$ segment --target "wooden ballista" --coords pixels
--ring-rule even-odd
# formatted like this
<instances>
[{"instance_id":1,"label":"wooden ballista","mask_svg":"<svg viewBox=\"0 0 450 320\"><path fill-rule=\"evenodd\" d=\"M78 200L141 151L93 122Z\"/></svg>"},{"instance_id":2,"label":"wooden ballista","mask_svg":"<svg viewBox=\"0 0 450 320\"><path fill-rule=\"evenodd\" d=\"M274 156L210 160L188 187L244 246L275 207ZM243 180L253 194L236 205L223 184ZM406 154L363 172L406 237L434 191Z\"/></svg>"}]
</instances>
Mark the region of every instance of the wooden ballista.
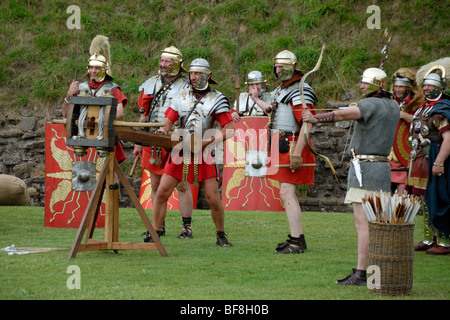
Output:
<instances>
[{"instance_id":1,"label":"wooden ballista","mask_svg":"<svg viewBox=\"0 0 450 320\"><path fill-rule=\"evenodd\" d=\"M145 146L154 145L170 149L179 142L170 140L170 136L122 128L118 126L150 126L145 124L128 123L114 120L116 115L117 101L114 97L89 97L79 96L71 98L66 121L66 145L74 147L75 153L82 154L86 148L96 148L99 155L106 157L105 164L98 178L69 254L69 258L75 258L78 251L113 250L158 250L162 256L168 256L166 251L130 184L115 158L114 150L116 135L121 139L135 142ZM114 173L123 185L146 228L154 241L154 243L147 243L119 242L119 185L114 179ZM105 193L105 231L104 240L93 240L93 235L100 206ZM87 230L87 236L82 244L82 240ZM159 123L151 126L161 126Z\"/></svg>"}]
</instances>

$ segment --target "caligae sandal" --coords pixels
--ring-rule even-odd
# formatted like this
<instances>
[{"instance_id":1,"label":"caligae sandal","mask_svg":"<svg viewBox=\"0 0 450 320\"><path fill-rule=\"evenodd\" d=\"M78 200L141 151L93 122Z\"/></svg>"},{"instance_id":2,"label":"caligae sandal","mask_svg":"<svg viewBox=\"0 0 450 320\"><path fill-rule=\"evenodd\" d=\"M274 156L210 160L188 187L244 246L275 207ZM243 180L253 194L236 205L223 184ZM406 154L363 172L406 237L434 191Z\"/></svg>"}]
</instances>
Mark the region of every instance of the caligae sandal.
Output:
<instances>
[{"instance_id":1,"label":"caligae sandal","mask_svg":"<svg viewBox=\"0 0 450 320\"><path fill-rule=\"evenodd\" d=\"M366 271L364 270L358 270L354 268L353 268L352 272L350 275L343 279L337 281L336 284L339 285L351 285L364 286L367 284L366 275Z\"/></svg>"},{"instance_id":2,"label":"caligae sandal","mask_svg":"<svg viewBox=\"0 0 450 320\"><path fill-rule=\"evenodd\" d=\"M233 245L227 240L225 232L221 231L217 231L217 239L216 244L222 247L230 247Z\"/></svg>"},{"instance_id":3,"label":"caligae sandal","mask_svg":"<svg viewBox=\"0 0 450 320\"><path fill-rule=\"evenodd\" d=\"M178 235L178 238L181 239L192 239L193 237L192 232L192 228L190 224L187 224L183 225L182 231L180 235Z\"/></svg>"},{"instance_id":4,"label":"caligae sandal","mask_svg":"<svg viewBox=\"0 0 450 320\"><path fill-rule=\"evenodd\" d=\"M304 253L302 243L299 238L295 238L290 235L288 235L289 239L285 242L281 243L278 244L276 248L275 253L281 253L285 254L292 253Z\"/></svg>"}]
</instances>

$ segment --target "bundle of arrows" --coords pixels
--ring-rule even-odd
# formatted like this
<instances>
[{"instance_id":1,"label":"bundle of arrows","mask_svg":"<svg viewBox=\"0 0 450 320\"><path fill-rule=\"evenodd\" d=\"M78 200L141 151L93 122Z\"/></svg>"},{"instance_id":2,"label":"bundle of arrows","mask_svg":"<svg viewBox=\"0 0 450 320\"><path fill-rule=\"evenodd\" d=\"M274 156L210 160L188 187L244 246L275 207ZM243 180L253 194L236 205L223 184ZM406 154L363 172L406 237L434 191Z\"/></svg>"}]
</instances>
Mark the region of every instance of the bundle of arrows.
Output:
<instances>
[{"instance_id":1,"label":"bundle of arrows","mask_svg":"<svg viewBox=\"0 0 450 320\"><path fill-rule=\"evenodd\" d=\"M384 223L398 224L401 223L412 223L421 205L421 201L419 197L414 195L411 195L406 192L402 194L386 192L377 192L372 194L368 195L362 199L363 208L369 221Z\"/></svg>"}]
</instances>

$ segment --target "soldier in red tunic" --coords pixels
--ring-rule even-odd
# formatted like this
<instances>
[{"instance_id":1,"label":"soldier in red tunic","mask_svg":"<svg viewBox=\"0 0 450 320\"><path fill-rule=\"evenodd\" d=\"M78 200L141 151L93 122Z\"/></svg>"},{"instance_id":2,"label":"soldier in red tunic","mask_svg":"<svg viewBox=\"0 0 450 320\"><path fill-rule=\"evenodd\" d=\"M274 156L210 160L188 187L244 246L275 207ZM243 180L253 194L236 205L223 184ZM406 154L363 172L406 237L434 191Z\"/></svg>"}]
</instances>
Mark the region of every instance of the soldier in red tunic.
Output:
<instances>
[{"instance_id":1,"label":"soldier in red tunic","mask_svg":"<svg viewBox=\"0 0 450 320\"><path fill-rule=\"evenodd\" d=\"M185 88L188 84L188 78L182 75L182 71L186 72L182 65L182 55L179 49L173 46L162 49L159 64L159 73L146 80L140 87L141 94L138 100L141 115L140 122L164 123L165 118L164 114L172 102ZM151 147L143 147L136 144L133 152L135 156L141 156L141 166L150 172L151 192L151 199L153 204L162 176L164 172L164 167L169 155L163 148L153 146ZM193 238L191 225L193 206L193 200L190 188L179 185L177 189L179 196L179 205L183 224L181 233L177 238ZM146 231L144 242L151 241L150 235ZM165 227L162 228L160 236L165 234ZM158 129L154 128L150 130L156 131Z\"/></svg>"},{"instance_id":2,"label":"soldier in red tunic","mask_svg":"<svg viewBox=\"0 0 450 320\"><path fill-rule=\"evenodd\" d=\"M421 91L417 86L415 79L415 73L411 70L407 68L400 68L393 73L392 80L392 87L391 91L400 108L400 119L396 134L394 141L394 146L389 157L391 169L391 179L393 190L397 190L397 192L401 194L407 190L406 184L408 164L409 157L404 159L402 157L401 151L409 155L409 150L400 150L404 147L402 138L407 138L410 125L413 119L413 115L420 106L424 99L423 93Z\"/></svg>"},{"instance_id":3,"label":"soldier in red tunic","mask_svg":"<svg viewBox=\"0 0 450 320\"><path fill-rule=\"evenodd\" d=\"M88 80L80 84L78 81L74 80L71 84L66 94L62 108L62 113L63 117L67 116L69 104L69 100L71 96L76 96L81 91L86 92L93 97L99 97L106 93L111 94L117 99L116 119L119 120L123 118L124 114L123 108L127 105L128 99L121 91L119 86L112 81L111 70L110 48L109 39L102 35L98 35L91 41L90 52L91 55L88 61L88 71L85 76ZM116 160L120 163L127 159L120 142L119 141L115 148L115 154Z\"/></svg>"},{"instance_id":4,"label":"soldier in red tunic","mask_svg":"<svg viewBox=\"0 0 450 320\"><path fill-rule=\"evenodd\" d=\"M309 185L314 184L314 167L302 167L302 164L315 164L315 157L305 146L302 128L302 100L300 95L299 86L303 73L296 69L297 65L297 59L294 53L284 50L277 54L274 60L274 72L277 79L281 80L281 84L271 94L271 104L260 99L255 89L249 91L253 99L261 108L270 114L271 141L279 141L279 150L270 150L272 164L276 156L280 166L288 166L279 169L273 174L268 174L267 177L280 182L280 197L284 205L290 229L287 242L279 243L276 248L275 253L303 253L307 247L303 231L301 210L298 198L296 194L296 189L298 184ZM303 89L304 96L308 109L314 109L317 98L313 89L306 82Z\"/></svg>"},{"instance_id":5,"label":"soldier in red tunic","mask_svg":"<svg viewBox=\"0 0 450 320\"><path fill-rule=\"evenodd\" d=\"M191 135L195 137L192 148L189 142L184 145L182 150L172 151L167 163L154 201L153 220L154 227L157 232L161 230L163 221L165 217L165 207L172 191L180 182L194 184L202 184L206 199L211 209L211 215L216 228L216 244L223 247L231 246L227 239L224 229L224 208L218 190L219 175L216 165L212 160L211 147L204 149L210 144L223 142L224 140L233 136L235 127L230 112L229 101L223 94L210 88L209 83L216 83L211 77L210 64L204 59L199 58L192 61L189 67L189 79L190 83L172 103L166 112L165 126L159 130L168 133L176 121L180 121L181 129L183 136L183 141L189 141ZM215 120L220 124L220 131L211 129Z\"/></svg>"},{"instance_id":6,"label":"soldier in red tunic","mask_svg":"<svg viewBox=\"0 0 450 320\"><path fill-rule=\"evenodd\" d=\"M427 65L421 68L417 73L429 70L423 80L423 90L426 100L415 113L411 128L412 140L412 153L413 163L409 180L420 184L425 201L423 208L424 226L424 239L415 246L415 251L426 251L433 254L449 254L449 216L448 211L449 205L448 187L444 181L448 172L448 166L447 155L449 127L448 123L449 107L449 96L444 93L446 82L445 77L445 68L440 66L431 68ZM440 67L444 70L441 75L434 70L440 71ZM441 149L440 158L436 157Z\"/></svg>"}]
</instances>

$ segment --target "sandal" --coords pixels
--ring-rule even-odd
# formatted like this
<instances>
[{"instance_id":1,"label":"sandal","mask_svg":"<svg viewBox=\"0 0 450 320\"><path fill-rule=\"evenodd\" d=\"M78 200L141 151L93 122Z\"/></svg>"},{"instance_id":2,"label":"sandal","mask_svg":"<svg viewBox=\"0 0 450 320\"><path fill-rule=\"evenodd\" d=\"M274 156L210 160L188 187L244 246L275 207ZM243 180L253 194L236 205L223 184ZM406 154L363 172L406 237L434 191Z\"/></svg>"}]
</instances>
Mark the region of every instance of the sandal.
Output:
<instances>
[{"instance_id":1,"label":"sandal","mask_svg":"<svg viewBox=\"0 0 450 320\"><path fill-rule=\"evenodd\" d=\"M149 232L147 231L141 234L144 238L144 242L150 243L154 243L154 241L151 236ZM165 231L161 230L162 231L157 230L156 232L159 238L160 237L164 235L165 235Z\"/></svg>"},{"instance_id":2,"label":"sandal","mask_svg":"<svg viewBox=\"0 0 450 320\"><path fill-rule=\"evenodd\" d=\"M182 230L181 234L177 236L177 238L182 239L192 239L193 237L192 232L192 228L190 224L184 224L182 228Z\"/></svg>"},{"instance_id":3,"label":"sandal","mask_svg":"<svg viewBox=\"0 0 450 320\"><path fill-rule=\"evenodd\" d=\"M232 245L232 243L231 243L227 240L226 235L224 231L217 231L217 239L216 244L222 247L231 247Z\"/></svg>"},{"instance_id":4,"label":"sandal","mask_svg":"<svg viewBox=\"0 0 450 320\"><path fill-rule=\"evenodd\" d=\"M289 239L285 242L281 243L278 244L276 248L275 253L281 253L285 254L292 253L304 253L304 250L302 244L301 238L297 238L293 237L290 235L288 235Z\"/></svg>"},{"instance_id":5,"label":"sandal","mask_svg":"<svg viewBox=\"0 0 450 320\"><path fill-rule=\"evenodd\" d=\"M366 271L364 270L358 270L354 268L353 268L352 272L350 275L343 279L337 281L336 284L339 285L351 285L364 286L367 284L366 275Z\"/></svg>"}]
</instances>

